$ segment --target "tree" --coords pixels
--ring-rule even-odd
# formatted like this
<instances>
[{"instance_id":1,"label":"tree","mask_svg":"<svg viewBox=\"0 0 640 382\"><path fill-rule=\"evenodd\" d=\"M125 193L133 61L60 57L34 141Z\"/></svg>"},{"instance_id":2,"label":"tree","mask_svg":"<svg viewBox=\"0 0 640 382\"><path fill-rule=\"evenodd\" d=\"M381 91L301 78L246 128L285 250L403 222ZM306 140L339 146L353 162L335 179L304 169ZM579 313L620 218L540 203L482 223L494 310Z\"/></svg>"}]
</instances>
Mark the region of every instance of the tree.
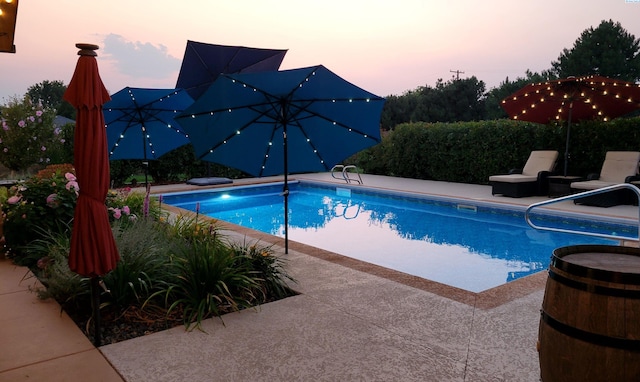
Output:
<instances>
[{"instance_id":1,"label":"tree","mask_svg":"<svg viewBox=\"0 0 640 382\"><path fill-rule=\"evenodd\" d=\"M464 79L453 79L445 82L441 79L438 80L435 88L425 87L420 90L420 98L412 115L412 120L416 121L431 122L451 122L481 120L484 119L485 110L484 105L484 100L486 88L484 82L478 80L475 76Z\"/></svg>"},{"instance_id":2,"label":"tree","mask_svg":"<svg viewBox=\"0 0 640 382\"><path fill-rule=\"evenodd\" d=\"M582 32L581 36L575 41L573 48L563 50L562 54L558 57L558 61L552 62L553 71L560 78L598 74L604 76L634 82L640 80L640 41L622 27L620 23L610 20L601 22L597 28L591 27Z\"/></svg>"},{"instance_id":3,"label":"tree","mask_svg":"<svg viewBox=\"0 0 640 382\"><path fill-rule=\"evenodd\" d=\"M392 130L397 125L403 123L411 122L411 118L414 111L419 100L419 94L415 91L408 91L400 96L391 95L386 98L381 117L381 128L384 130Z\"/></svg>"},{"instance_id":4,"label":"tree","mask_svg":"<svg viewBox=\"0 0 640 382\"><path fill-rule=\"evenodd\" d=\"M29 87L26 95L35 102L39 102L46 108L51 108L56 110L57 115L60 115L75 120L75 110L71 104L63 100L63 95L66 90L66 87L63 82L58 80L52 81L45 80L42 82Z\"/></svg>"},{"instance_id":5,"label":"tree","mask_svg":"<svg viewBox=\"0 0 640 382\"><path fill-rule=\"evenodd\" d=\"M523 87L531 83L543 82L556 79L556 77L551 70L542 71L541 73L533 72L527 70L524 77L518 77L512 81L507 77L499 86L490 90L487 94L485 102L485 118L491 120L496 119L507 118L508 116L500 104L503 99L514 93Z\"/></svg>"}]
</instances>

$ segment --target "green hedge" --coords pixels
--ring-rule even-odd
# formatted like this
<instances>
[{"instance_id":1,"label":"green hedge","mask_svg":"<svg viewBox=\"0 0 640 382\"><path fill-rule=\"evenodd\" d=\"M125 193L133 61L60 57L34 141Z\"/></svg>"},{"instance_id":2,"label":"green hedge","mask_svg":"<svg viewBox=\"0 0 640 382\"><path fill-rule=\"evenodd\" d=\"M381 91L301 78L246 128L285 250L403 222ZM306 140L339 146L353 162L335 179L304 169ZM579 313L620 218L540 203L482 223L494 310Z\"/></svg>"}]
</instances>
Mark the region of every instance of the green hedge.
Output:
<instances>
[{"instance_id":1,"label":"green hedge","mask_svg":"<svg viewBox=\"0 0 640 382\"><path fill-rule=\"evenodd\" d=\"M557 150L560 154L556 170L562 173L566 138L566 125L544 125L508 120L450 123L411 123L399 125L385 136L381 143L354 156L349 161L359 166L367 173L421 179L480 184L487 184L490 175L507 173L512 168L521 168L532 150ZM640 151L640 117L603 122L591 121L571 125L569 175L585 175L600 171L606 151Z\"/></svg>"},{"instance_id":2,"label":"green hedge","mask_svg":"<svg viewBox=\"0 0 640 382\"><path fill-rule=\"evenodd\" d=\"M227 177L235 179L248 176L240 171L229 167L196 159L192 146L188 144L167 153L156 160L148 160L148 168L144 165L142 160L116 160L110 161L110 168L111 178L114 187L122 187L128 179L134 175L138 175L143 174L147 171L150 181L159 184L182 182L195 177Z\"/></svg>"}]
</instances>

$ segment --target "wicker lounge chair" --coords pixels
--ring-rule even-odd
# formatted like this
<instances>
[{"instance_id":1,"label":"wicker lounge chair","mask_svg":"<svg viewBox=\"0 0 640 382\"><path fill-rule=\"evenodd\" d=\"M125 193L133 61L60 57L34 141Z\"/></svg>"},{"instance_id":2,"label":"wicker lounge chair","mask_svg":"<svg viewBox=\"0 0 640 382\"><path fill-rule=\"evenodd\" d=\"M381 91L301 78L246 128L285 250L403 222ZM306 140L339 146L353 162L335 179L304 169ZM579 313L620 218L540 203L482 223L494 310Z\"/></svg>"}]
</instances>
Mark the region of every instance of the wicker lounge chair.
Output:
<instances>
[{"instance_id":1,"label":"wicker lounge chair","mask_svg":"<svg viewBox=\"0 0 640 382\"><path fill-rule=\"evenodd\" d=\"M600 174L589 174L586 181L574 182L570 185L572 192L583 192L597 189L618 184L640 180L638 173L638 168L640 160L640 152L630 151L608 151L606 155ZM622 204L632 204L636 194L627 189L621 189L599 194L588 196L574 200L575 204L581 204L602 207L609 207Z\"/></svg>"},{"instance_id":2,"label":"wicker lounge chair","mask_svg":"<svg viewBox=\"0 0 640 382\"><path fill-rule=\"evenodd\" d=\"M558 151L546 150L532 151L525 165L521 170L517 169L512 169L507 175L496 175L489 177L489 182L492 187L492 195L499 194L510 197L522 197L538 195L544 195L547 193L548 185L547 177L553 173L558 155Z\"/></svg>"}]
</instances>

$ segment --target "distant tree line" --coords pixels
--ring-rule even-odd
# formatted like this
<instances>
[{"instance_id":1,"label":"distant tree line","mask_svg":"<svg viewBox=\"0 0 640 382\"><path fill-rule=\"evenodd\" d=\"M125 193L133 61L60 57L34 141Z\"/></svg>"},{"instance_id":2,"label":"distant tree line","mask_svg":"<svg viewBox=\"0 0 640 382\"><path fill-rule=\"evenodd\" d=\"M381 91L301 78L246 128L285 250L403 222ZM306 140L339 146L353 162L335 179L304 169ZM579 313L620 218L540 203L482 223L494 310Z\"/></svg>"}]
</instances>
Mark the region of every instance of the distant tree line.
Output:
<instances>
[{"instance_id":1,"label":"distant tree line","mask_svg":"<svg viewBox=\"0 0 640 382\"><path fill-rule=\"evenodd\" d=\"M640 81L640 41L622 27L620 23L610 20L601 22L597 28L591 27L582 32L571 49L564 49L548 70L538 73L527 70L524 76L511 80L507 77L499 86L488 91L484 82L474 77L462 79L455 78L448 81L438 80L435 87L423 86L398 96L394 95L388 96L381 120L381 129L390 130L401 123L420 122L461 122L499 119L508 117L500 106L501 100L528 84L573 76L598 75L633 82Z\"/></svg>"}]
</instances>

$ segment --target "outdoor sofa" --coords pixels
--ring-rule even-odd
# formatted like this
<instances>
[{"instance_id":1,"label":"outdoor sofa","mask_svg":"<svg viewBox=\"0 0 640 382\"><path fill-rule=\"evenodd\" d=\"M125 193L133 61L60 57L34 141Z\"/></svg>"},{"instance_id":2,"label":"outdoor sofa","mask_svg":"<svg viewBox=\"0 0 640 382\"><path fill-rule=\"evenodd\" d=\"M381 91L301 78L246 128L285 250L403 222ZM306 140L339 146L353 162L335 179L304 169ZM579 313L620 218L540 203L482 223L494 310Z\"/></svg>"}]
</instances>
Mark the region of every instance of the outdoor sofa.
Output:
<instances>
[{"instance_id":1,"label":"outdoor sofa","mask_svg":"<svg viewBox=\"0 0 640 382\"><path fill-rule=\"evenodd\" d=\"M558 151L548 150L541 150L537 151L532 151L525 165L522 169L511 169L508 174L502 175L494 175L489 177L489 182L492 187L492 195L500 194L509 197L524 197L538 195L546 195L548 188L548 182L547 177L552 174L555 167L558 156Z\"/></svg>"},{"instance_id":2,"label":"outdoor sofa","mask_svg":"<svg viewBox=\"0 0 640 382\"><path fill-rule=\"evenodd\" d=\"M640 159L640 152L632 151L610 151L606 153L602 168L599 174L589 174L586 181L572 182L570 185L572 193L584 192L619 184L640 181L640 177L638 174ZM587 196L574 200L575 204L579 204L602 207L609 207L624 204L633 204L637 203L637 196L632 190L624 189L610 191L599 194Z\"/></svg>"}]
</instances>

